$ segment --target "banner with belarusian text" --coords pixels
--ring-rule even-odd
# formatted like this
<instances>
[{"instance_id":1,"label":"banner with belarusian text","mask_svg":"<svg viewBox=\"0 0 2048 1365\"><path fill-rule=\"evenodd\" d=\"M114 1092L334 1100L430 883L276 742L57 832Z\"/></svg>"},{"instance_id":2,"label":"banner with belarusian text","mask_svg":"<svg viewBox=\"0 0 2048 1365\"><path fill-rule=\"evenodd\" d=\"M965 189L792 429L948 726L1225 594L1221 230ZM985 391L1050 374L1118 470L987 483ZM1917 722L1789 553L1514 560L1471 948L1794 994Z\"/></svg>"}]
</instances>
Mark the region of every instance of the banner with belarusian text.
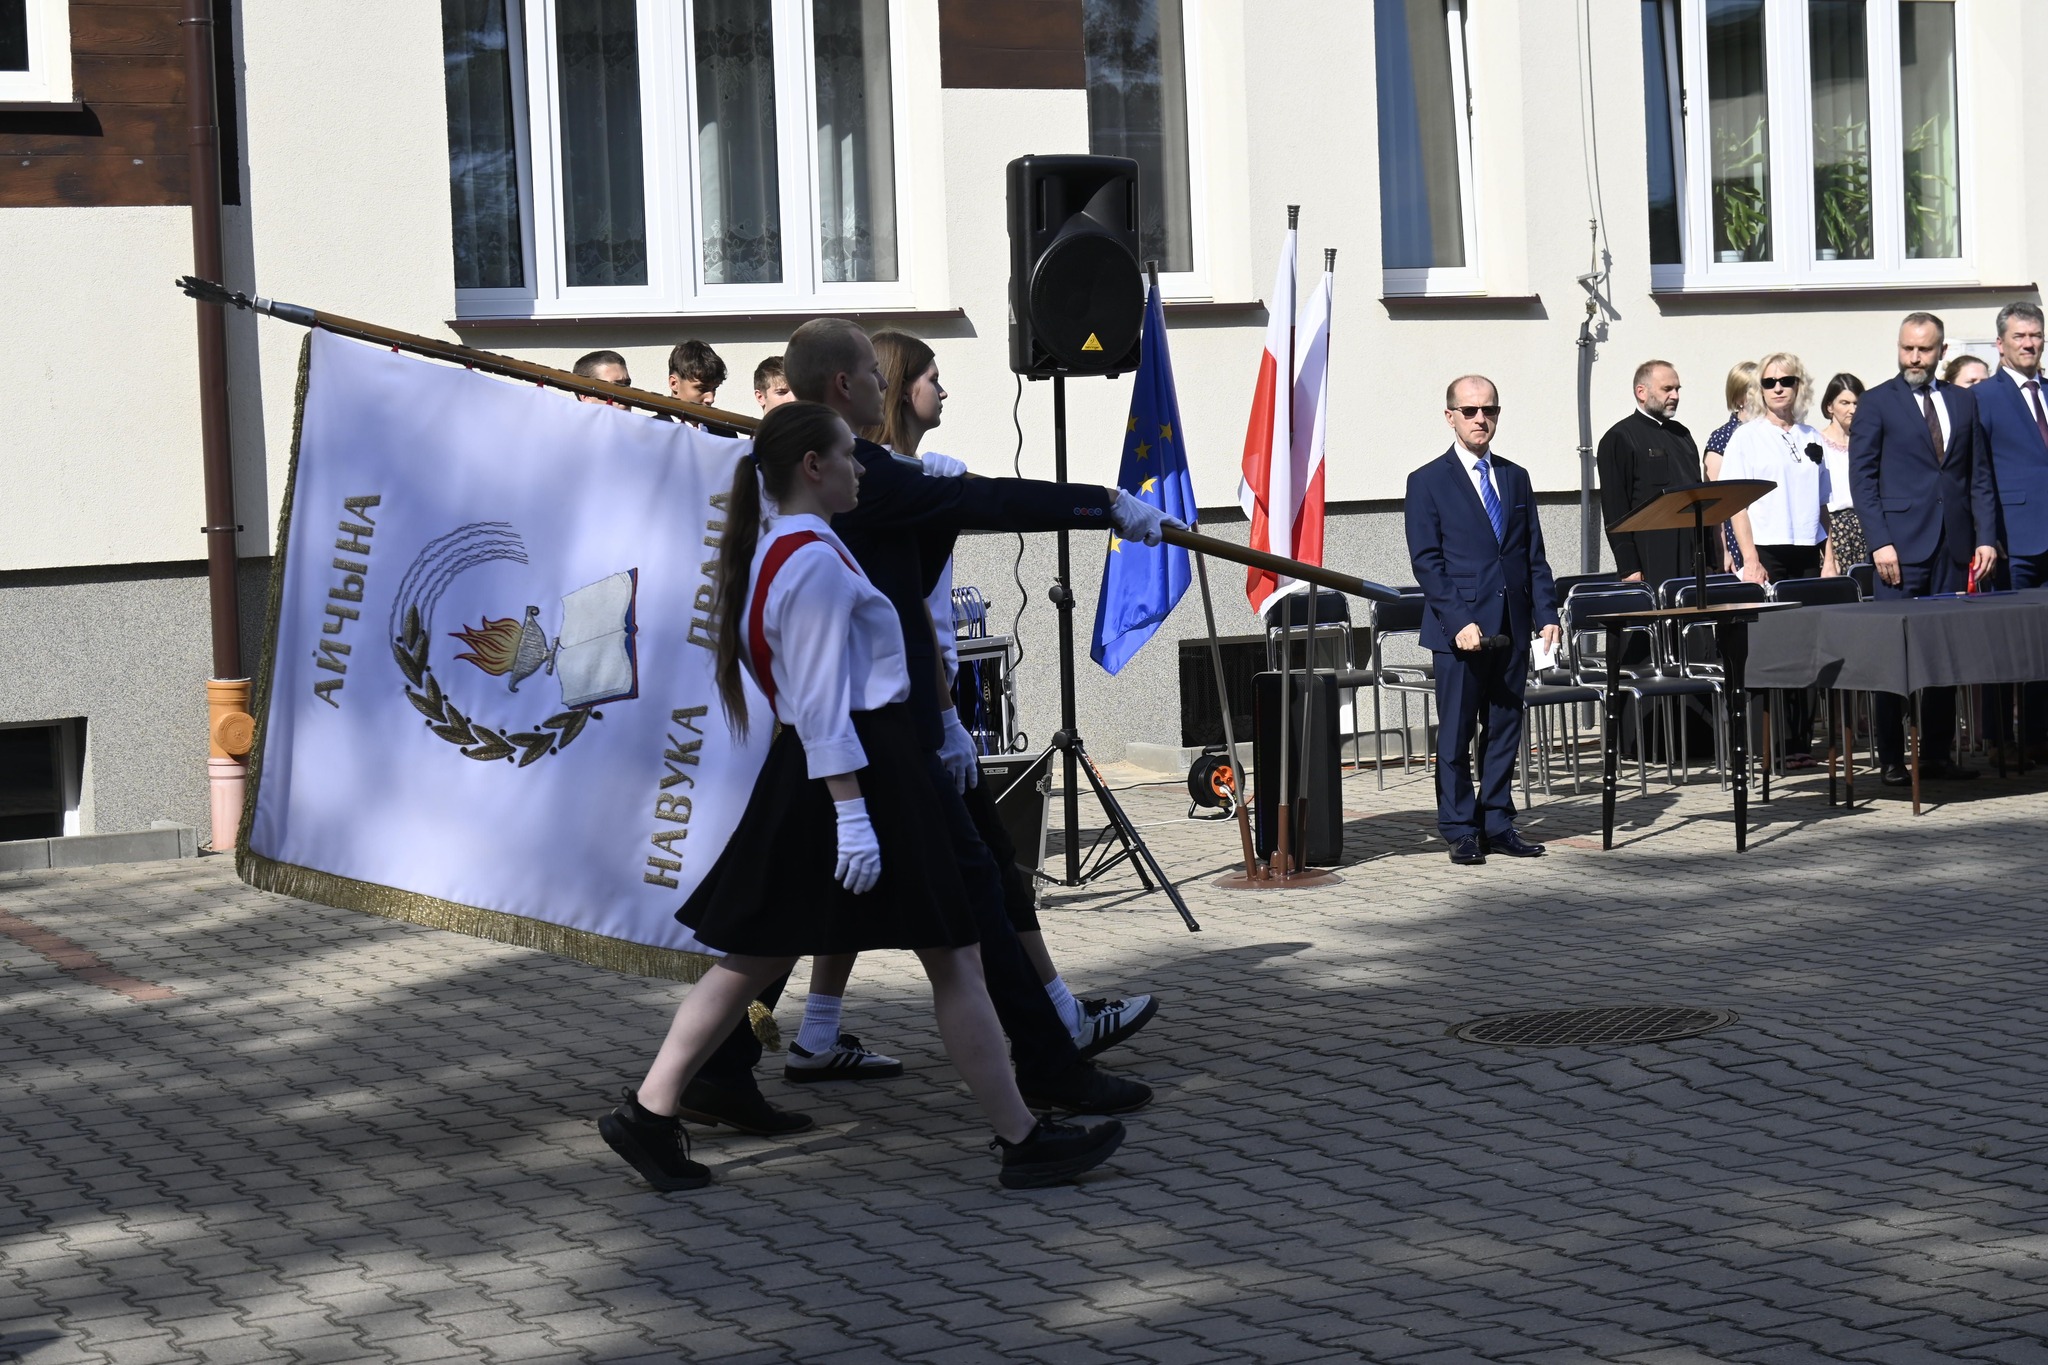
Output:
<instances>
[{"instance_id":1,"label":"banner with belarusian text","mask_svg":"<svg viewBox=\"0 0 2048 1365\"><path fill-rule=\"evenodd\" d=\"M612 968L692 980L707 960L673 912L707 871L735 827L773 731L765 701L750 691L750 738L736 741L725 722L715 687L711 605L726 493L746 443L681 424L398 354L315 330L310 336L290 482L281 514L271 596L271 652L257 690L259 730L237 867L262 888L570 955Z\"/></svg>"}]
</instances>

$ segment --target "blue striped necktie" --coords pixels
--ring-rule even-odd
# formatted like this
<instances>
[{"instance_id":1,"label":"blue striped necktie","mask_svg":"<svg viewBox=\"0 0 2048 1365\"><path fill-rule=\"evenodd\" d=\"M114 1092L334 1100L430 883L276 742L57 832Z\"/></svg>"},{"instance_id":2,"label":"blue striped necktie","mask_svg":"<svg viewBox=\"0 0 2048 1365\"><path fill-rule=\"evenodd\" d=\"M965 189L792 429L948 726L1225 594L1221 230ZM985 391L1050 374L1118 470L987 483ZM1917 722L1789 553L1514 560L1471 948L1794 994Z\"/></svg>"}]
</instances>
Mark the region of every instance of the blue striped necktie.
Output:
<instances>
[{"instance_id":1,"label":"blue striped necktie","mask_svg":"<svg viewBox=\"0 0 2048 1365\"><path fill-rule=\"evenodd\" d=\"M1503 509L1491 478L1487 457L1481 456L1476 463L1484 508L1498 542L1505 543L1505 521Z\"/></svg>"}]
</instances>

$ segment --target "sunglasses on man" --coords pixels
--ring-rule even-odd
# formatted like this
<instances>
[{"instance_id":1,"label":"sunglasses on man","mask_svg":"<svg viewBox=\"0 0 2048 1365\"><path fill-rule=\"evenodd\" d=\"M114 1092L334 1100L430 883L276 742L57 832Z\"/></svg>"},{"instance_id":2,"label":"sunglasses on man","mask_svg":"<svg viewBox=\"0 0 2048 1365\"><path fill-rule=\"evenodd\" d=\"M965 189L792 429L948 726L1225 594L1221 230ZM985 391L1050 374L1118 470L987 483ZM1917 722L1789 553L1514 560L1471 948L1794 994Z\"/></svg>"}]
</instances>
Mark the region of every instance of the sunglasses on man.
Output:
<instances>
[{"instance_id":1,"label":"sunglasses on man","mask_svg":"<svg viewBox=\"0 0 2048 1365\"><path fill-rule=\"evenodd\" d=\"M1483 406L1456 406L1449 409L1469 420L1482 415L1490 419L1497 418L1501 410L1500 405L1485 405Z\"/></svg>"},{"instance_id":2,"label":"sunglasses on man","mask_svg":"<svg viewBox=\"0 0 2048 1365\"><path fill-rule=\"evenodd\" d=\"M1757 381L1760 388L1767 390L1771 390L1779 388L1796 388L1801 382L1799 378L1795 376L1762 377Z\"/></svg>"}]
</instances>

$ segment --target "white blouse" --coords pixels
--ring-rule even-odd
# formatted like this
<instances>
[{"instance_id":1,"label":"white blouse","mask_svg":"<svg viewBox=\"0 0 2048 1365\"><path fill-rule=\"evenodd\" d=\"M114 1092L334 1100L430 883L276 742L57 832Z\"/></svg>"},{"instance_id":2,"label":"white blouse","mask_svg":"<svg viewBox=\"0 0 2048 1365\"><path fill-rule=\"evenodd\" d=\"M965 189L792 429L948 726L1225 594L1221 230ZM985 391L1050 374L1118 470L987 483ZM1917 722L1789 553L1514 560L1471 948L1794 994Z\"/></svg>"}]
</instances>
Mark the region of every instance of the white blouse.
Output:
<instances>
[{"instance_id":1,"label":"white blouse","mask_svg":"<svg viewBox=\"0 0 2048 1365\"><path fill-rule=\"evenodd\" d=\"M776 718L795 729L804 746L809 776L819 778L852 772L868 764L852 723L852 714L907 700L910 690L901 631L896 611L885 596L852 563L852 556L824 519L807 514L777 516L765 526L751 566L746 619L741 622L741 659L760 685L753 655L752 618L763 563L778 539L808 531L819 538L790 552L767 587L761 630L768 648Z\"/></svg>"},{"instance_id":2,"label":"white blouse","mask_svg":"<svg viewBox=\"0 0 2048 1365\"><path fill-rule=\"evenodd\" d=\"M1746 508L1756 545L1820 545L1825 539L1824 509L1832 499L1832 482L1826 464L1812 459L1804 452L1809 443L1826 452L1818 431L1802 422L1782 429L1763 417L1746 422L1730 439L1717 476L1722 480L1751 479L1772 481L1778 487Z\"/></svg>"},{"instance_id":3,"label":"white blouse","mask_svg":"<svg viewBox=\"0 0 2048 1365\"><path fill-rule=\"evenodd\" d=\"M1823 437L1821 441L1825 457L1824 461L1830 488L1826 509L1830 513L1853 508L1853 486L1851 482L1848 447L1837 447Z\"/></svg>"}]
</instances>

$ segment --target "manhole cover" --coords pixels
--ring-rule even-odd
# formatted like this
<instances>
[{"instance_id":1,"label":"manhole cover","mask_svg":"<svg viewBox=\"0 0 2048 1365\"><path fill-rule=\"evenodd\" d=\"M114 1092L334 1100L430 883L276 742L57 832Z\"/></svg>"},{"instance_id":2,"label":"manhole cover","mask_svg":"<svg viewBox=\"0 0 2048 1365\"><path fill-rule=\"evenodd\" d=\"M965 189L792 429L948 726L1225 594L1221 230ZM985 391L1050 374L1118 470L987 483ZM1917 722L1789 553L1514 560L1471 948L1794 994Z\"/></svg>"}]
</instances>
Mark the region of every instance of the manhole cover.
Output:
<instances>
[{"instance_id":1,"label":"manhole cover","mask_svg":"<svg viewBox=\"0 0 2048 1365\"><path fill-rule=\"evenodd\" d=\"M1615 1006L1487 1016L1455 1027L1451 1034L1465 1041L1514 1046L1567 1046L1664 1041L1698 1035L1724 1026L1737 1018L1732 1011L1697 1007Z\"/></svg>"}]
</instances>

